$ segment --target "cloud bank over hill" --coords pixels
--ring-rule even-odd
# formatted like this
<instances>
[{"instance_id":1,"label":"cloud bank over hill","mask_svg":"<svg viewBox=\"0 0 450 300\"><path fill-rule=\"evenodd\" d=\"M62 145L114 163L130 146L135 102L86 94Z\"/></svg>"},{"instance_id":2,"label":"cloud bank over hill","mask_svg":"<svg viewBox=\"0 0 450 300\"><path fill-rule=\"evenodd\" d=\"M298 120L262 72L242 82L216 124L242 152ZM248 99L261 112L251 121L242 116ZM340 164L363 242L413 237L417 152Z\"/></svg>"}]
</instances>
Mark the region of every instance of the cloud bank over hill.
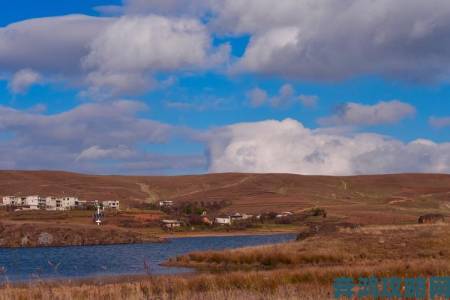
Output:
<instances>
[{"instance_id":1,"label":"cloud bank over hill","mask_svg":"<svg viewBox=\"0 0 450 300\"><path fill-rule=\"evenodd\" d=\"M263 173L267 172L282 173L338 175L372 174L414 172L445 173L450 173L450 143L444 143L438 144L428 140L417 140L407 143L379 135L364 133L348 133L330 130L313 130L306 128L298 121L291 119L280 121L273 120L251 123L243 123L231 125L214 131L208 138L209 172L250 172Z\"/></svg>"}]
</instances>

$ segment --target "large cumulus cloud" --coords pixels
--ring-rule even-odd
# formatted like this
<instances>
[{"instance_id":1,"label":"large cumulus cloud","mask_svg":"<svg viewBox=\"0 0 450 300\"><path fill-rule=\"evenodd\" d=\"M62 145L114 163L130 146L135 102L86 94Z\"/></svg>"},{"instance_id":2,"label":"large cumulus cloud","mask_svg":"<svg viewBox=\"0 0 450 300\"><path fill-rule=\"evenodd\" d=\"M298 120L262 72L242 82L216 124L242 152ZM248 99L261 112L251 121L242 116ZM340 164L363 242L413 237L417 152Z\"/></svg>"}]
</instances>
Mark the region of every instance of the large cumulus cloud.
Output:
<instances>
[{"instance_id":1,"label":"large cumulus cloud","mask_svg":"<svg viewBox=\"0 0 450 300\"><path fill-rule=\"evenodd\" d=\"M213 46L212 39L205 25L197 19L189 17L175 17L151 15L140 15L112 17L93 17L82 15L63 16L31 19L11 24L0 29L0 67L3 72L9 73L12 81L12 75L22 69L31 70L54 80L65 80L73 84L84 87L95 96L103 92L108 96L116 96L120 94L135 94L149 89L155 86L154 76L161 73L179 73L188 70L204 70L228 61L228 45Z\"/></svg>"},{"instance_id":2,"label":"large cumulus cloud","mask_svg":"<svg viewBox=\"0 0 450 300\"><path fill-rule=\"evenodd\" d=\"M83 58L83 66L90 71L88 79L91 86L95 89L110 89L128 90L145 89L145 82L140 82L148 74L152 75L158 72L179 72L187 70L197 70L215 66L226 60L228 55L228 48L224 46L216 49L212 47L212 40L205 26L199 21L189 18L171 18L152 15L147 16L125 16L120 18L91 42L89 54Z\"/></svg>"},{"instance_id":3,"label":"large cumulus cloud","mask_svg":"<svg viewBox=\"0 0 450 300\"><path fill-rule=\"evenodd\" d=\"M417 140L407 143L379 135L366 133L350 134L329 130L313 130L306 128L299 122L291 119L280 121L271 120L253 123L243 123L231 125L214 131L208 138L209 170L213 172L262 172L340 175L414 172L450 173L450 143L437 144L427 140Z\"/></svg>"},{"instance_id":4,"label":"large cumulus cloud","mask_svg":"<svg viewBox=\"0 0 450 300\"><path fill-rule=\"evenodd\" d=\"M442 0L423 1L419 0L401 0L397 1L381 0L284 0L275 2L269 0L229 0L216 5L217 18L213 22L216 28L235 35L250 34L251 39L243 57L236 67L238 70L310 80L340 80L361 75L374 74L401 80L426 82L441 81L448 81L450 68L450 2Z\"/></svg>"}]
</instances>

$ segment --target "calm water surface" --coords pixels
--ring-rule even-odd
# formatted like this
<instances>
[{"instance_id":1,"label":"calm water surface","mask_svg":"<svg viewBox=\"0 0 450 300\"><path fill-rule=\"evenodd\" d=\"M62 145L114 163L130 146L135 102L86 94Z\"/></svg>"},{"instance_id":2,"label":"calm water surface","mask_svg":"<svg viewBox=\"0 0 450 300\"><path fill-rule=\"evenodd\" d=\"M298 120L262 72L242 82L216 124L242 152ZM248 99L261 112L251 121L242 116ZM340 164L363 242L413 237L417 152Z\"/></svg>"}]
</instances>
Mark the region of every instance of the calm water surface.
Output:
<instances>
[{"instance_id":1,"label":"calm water surface","mask_svg":"<svg viewBox=\"0 0 450 300\"><path fill-rule=\"evenodd\" d=\"M154 243L119 245L62 247L48 248L24 248L10 249L0 248L0 283L6 280L13 281L20 281L34 279L65 278L78 278L98 276L144 274L148 268L152 274L169 274L190 272L190 269L182 268L165 267L158 265L171 257L194 251L203 250L216 250L285 242L295 238L295 234L278 234L276 235L242 236L174 238L168 243Z\"/></svg>"}]
</instances>

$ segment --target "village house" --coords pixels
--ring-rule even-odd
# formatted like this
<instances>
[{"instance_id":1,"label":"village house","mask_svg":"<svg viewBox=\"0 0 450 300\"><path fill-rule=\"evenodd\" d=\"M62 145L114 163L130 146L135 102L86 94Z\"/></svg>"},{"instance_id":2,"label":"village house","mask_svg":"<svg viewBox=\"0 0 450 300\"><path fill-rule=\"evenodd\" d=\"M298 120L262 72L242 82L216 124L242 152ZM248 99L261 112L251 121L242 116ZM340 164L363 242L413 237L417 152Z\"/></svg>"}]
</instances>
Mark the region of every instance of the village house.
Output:
<instances>
[{"instance_id":1,"label":"village house","mask_svg":"<svg viewBox=\"0 0 450 300\"><path fill-rule=\"evenodd\" d=\"M172 200L162 200L164 201L159 201L159 206L162 207L172 207L174 203Z\"/></svg>"},{"instance_id":2,"label":"village house","mask_svg":"<svg viewBox=\"0 0 450 300\"><path fill-rule=\"evenodd\" d=\"M231 225L231 220L230 216L219 216L215 218L214 222L215 224L224 225Z\"/></svg>"},{"instance_id":3,"label":"village house","mask_svg":"<svg viewBox=\"0 0 450 300\"><path fill-rule=\"evenodd\" d=\"M119 201L115 200L114 201L110 200L108 201L104 201L102 202L104 210L105 209L114 209L119 210Z\"/></svg>"},{"instance_id":4,"label":"village house","mask_svg":"<svg viewBox=\"0 0 450 300\"><path fill-rule=\"evenodd\" d=\"M174 220L165 219L161 221L163 227L169 229L178 228L176 227L181 227L181 221L175 220Z\"/></svg>"},{"instance_id":5,"label":"village house","mask_svg":"<svg viewBox=\"0 0 450 300\"><path fill-rule=\"evenodd\" d=\"M39 206L42 201L43 198L35 195L31 196L4 196L2 200L3 201L3 205L6 206L21 207L22 209L35 210L39 209Z\"/></svg>"},{"instance_id":6,"label":"village house","mask_svg":"<svg viewBox=\"0 0 450 300\"><path fill-rule=\"evenodd\" d=\"M243 217L240 213L236 213L234 214L229 216L231 222L239 221L243 219Z\"/></svg>"},{"instance_id":7,"label":"village house","mask_svg":"<svg viewBox=\"0 0 450 300\"><path fill-rule=\"evenodd\" d=\"M4 206L18 206L22 205L21 198L22 197L12 196L5 196L2 198L2 202Z\"/></svg>"},{"instance_id":8,"label":"village house","mask_svg":"<svg viewBox=\"0 0 450 300\"><path fill-rule=\"evenodd\" d=\"M293 215L293 213L288 211L287 212L283 212L276 215L275 217L278 218L282 218L287 217Z\"/></svg>"},{"instance_id":9,"label":"village house","mask_svg":"<svg viewBox=\"0 0 450 300\"><path fill-rule=\"evenodd\" d=\"M56 210L60 211L73 209L77 207L78 199L79 198L73 197L59 197L49 196L45 198L45 208L41 208L43 209L50 210Z\"/></svg>"},{"instance_id":10,"label":"village house","mask_svg":"<svg viewBox=\"0 0 450 300\"><path fill-rule=\"evenodd\" d=\"M61 203L64 210L71 209L75 208L76 206L76 202L78 202L78 198L76 197L64 197L61 199L62 201Z\"/></svg>"},{"instance_id":11,"label":"village house","mask_svg":"<svg viewBox=\"0 0 450 300\"><path fill-rule=\"evenodd\" d=\"M44 197L36 195L30 196L6 196L2 197L2 206L8 206L23 210L35 210L39 209L44 210L52 210L61 211L73 209L78 208L85 208L89 206L89 204L93 205L99 202L89 201L80 201L77 197L67 196L62 197L50 196ZM104 201L102 205L106 208L119 209L119 201Z\"/></svg>"},{"instance_id":12,"label":"village house","mask_svg":"<svg viewBox=\"0 0 450 300\"><path fill-rule=\"evenodd\" d=\"M42 198L42 197L35 195L31 196L26 196L25 199L24 203L22 203L22 207L26 209L35 210L39 209L39 204Z\"/></svg>"}]
</instances>

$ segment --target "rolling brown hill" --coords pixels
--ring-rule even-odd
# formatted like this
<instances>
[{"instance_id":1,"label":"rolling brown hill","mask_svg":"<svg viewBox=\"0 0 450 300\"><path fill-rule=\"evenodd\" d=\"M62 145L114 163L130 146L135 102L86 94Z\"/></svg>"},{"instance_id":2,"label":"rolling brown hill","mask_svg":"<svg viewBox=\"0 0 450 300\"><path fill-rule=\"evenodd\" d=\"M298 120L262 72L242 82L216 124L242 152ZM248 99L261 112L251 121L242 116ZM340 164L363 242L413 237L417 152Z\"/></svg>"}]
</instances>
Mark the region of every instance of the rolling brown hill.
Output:
<instances>
[{"instance_id":1,"label":"rolling brown hill","mask_svg":"<svg viewBox=\"0 0 450 300\"><path fill-rule=\"evenodd\" d=\"M243 212L252 213L274 211L297 211L317 206L324 207L330 212L338 216L346 217L355 222L368 223L400 223L414 221L420 214L431 212L450 213L450 175L436 174L403 174L337 177L329 176L307 176L288 174L254 174L232 173L180 176L102 176L53 171L0 171L0 196L9 195L73 195L85 200L99 200L116 199L122 201L122 207L130 207L139 203L170 199L176 201L215 201L226 200L231 201L232 205L223 209L228 212Z\"/></svg>"}]
</instances>

